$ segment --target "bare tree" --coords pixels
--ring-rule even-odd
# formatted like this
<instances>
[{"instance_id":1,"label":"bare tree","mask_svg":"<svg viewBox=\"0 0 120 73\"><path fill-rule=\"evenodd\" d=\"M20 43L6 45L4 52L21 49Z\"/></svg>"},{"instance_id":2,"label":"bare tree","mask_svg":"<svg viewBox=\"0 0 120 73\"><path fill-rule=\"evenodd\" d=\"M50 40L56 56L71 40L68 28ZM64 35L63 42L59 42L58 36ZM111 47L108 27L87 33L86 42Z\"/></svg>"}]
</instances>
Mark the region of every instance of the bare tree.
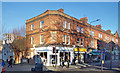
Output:
<instances>
[{"instance_id":1,"label":"bare tree","mask_svg":"<svg viewBox=\"0 0 120 73\"><path fill-rule=\"evenodd\" d=\"M24 26L21 27L16 29L15 27L13 30L13 34L15 35L16 39L14 39L14 41L12 43L13 48L15 55L15 60L17 57L19 62L20 53L22 53L22 55L20 56L25 57L27 56L27 51L29 50L26 45L26 40L25 36L24 38L25 34L26 31ZM24 54L24 55L23 56L23 54Z\"/></svg>"}]
</instances>

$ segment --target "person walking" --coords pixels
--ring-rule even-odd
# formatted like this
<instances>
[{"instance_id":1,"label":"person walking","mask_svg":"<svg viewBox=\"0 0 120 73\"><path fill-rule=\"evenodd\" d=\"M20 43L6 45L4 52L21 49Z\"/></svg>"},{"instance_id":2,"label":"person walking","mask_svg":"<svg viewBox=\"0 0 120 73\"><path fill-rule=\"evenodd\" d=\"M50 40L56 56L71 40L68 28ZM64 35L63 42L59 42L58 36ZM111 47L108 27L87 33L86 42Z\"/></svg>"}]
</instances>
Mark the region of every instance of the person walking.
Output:
<instances>
[{"instance_id":1,"label":"person walking","mask_svg":"<svg viewBox=\"0 0 120 73\"><path fill-rule=\"evenodd\" d=\"M5 64L4 60L1 60L1 65L3 68Z\"/></svg>"},{"instance_id":2,"label":"person walking","mask_svg":"<svg viewBox=\"0 0 120 73\"><path fill-rule=\"evenodd\" d=\"M62 57L62 69L65 65L64 64L64 59Z\"/></svg>"},{"instance_id":3,"label":"person walking","mask_svg":"<svg viewBox=\"0 0 120 73\"><path fill-rule=\"evenodd\" d=\"M11 56L10 55L10 59L8 59L8 65L9 63L8 68L10 65L12 69L12 60L13 60Z\"/></svg>"},{"instance_id":4,"label":"person walking","mask_svg":"<svg viewBox=\"0 0 120 73\"><path fill-rule=\"evenodd\" d=\"M61 62L62 62L61 56L60 58L60 66L62 66Z\"/></svg>"}]
</instances>

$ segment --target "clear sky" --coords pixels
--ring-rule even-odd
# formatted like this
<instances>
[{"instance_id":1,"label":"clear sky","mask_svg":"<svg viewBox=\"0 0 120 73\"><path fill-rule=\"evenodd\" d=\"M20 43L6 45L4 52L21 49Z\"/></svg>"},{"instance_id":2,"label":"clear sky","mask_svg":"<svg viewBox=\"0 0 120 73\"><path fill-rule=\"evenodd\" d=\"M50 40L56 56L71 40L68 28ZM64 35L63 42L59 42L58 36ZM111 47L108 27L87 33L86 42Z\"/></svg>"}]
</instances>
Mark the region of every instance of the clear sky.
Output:
<instances>
[{"instance_id":1,"label":"clear sky","mask_svg":"<svg viewBox=\"0 0 120 73\"><path fill-rule=\"evenodd\" d=\"M64 14L65 13L69 15L78 19L85 17L88 17L88 23L90 23L90 22L99 18L100 20L100 21L92 23L92 25L95 25L93 26L100 24L102 25L102 29L105 30L111 29L111 32L114 33L115 33L116 30L118 30L118 2L3 2L2 5L2 22L3 26L2 27L7 31L11 32L13 28L17 28L23 26L25 26L25 23L27 19L34 17L40 14L41 14L48 9L51 10L57 10L61 8L65 9L64 10Z\"/></svg>"}]
</instances>

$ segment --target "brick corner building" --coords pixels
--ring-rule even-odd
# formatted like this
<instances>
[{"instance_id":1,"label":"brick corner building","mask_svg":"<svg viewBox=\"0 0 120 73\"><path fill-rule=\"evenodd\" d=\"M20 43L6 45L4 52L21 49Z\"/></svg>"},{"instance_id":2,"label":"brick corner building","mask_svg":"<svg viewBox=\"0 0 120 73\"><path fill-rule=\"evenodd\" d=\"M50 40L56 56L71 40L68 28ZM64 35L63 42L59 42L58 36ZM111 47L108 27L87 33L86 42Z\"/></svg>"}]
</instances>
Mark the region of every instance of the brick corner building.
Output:
<instances>
[{"instance_id":1,"label":"brick corner building","mask_svg":"<svg viewBox=\"0 0 120 73\"><path fill-rule=\"evenodd\" d=\"M45 64L47 66L53 65L52 60L53 58L57 60L56 61L57 65L59 65L61 61L60 58L64 59L65 61L70 60L70 63L73 63L73 60L77 62L87 62L89 59L89 55L90 53L93 55L93 58L100 54L100 52L98 52L98 50L103 50L106 52L110 52L110 50L114 43L115 46L113 47L117 47L114 49L118 50L117 46L118 44L118 40L119 38L117 30L115 34L111 34L111 30L107 30L107 31L100 29L102 28L101 24L99 25L94 26L87 23L88 20L87 17L81 18L80 20L66 14L65 14L63 9L58 9L60 10L47 10L43 13L26 21L26 33L27 43L27 47L30 48L30 52L29 55L32 60L33 60L39 56L41 56L42 60L43 58L47 60ZM55 49L57 50L55 54L54 52L54 48ZM116 55L118 54L116 51ZM97 52L95 55L96 50ZM84 57L87 56L88 54L88 57ZM92 51L94 53L91 53ZM37 60L34 61L37 62ZM112 41L112 46L111 44ZM36 56L37 54L38 56Z\"/></svg>"}]
</instances>

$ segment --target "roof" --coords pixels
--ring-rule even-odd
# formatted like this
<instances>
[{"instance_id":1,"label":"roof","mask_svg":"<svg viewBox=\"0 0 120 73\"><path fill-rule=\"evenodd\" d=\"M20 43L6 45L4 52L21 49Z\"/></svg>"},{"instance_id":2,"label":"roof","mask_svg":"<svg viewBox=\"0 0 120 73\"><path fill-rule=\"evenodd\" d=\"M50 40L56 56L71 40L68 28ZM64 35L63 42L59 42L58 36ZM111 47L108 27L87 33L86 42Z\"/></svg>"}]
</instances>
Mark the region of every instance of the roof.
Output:
<instances>
[{"instance_id":1,"label":"roof","mask_svg":"<svg viewBox=\"0 0 120 73\"><path fill-rule=\"evenodd\" d=\"M83 23L82 19L83 21L85 19L87 22L87 17L81 18L80 20L76 18L62 12L58 10L46 10L45 12L39 15L34 17L27 20L26 19L26 24L40 18L46 15L53 14L57 14L68 18L72 20L74 20L80 23ZM91 29L92 28L99 31L107 34L115 37L120 37L118 36L117 36L111 33L109 33L106 31L102 29L98 28L95 26L91 25ZM87 25L89 28L90 26L90 24L88 23L84 24Z\"/></svg>"}]
</instances>

